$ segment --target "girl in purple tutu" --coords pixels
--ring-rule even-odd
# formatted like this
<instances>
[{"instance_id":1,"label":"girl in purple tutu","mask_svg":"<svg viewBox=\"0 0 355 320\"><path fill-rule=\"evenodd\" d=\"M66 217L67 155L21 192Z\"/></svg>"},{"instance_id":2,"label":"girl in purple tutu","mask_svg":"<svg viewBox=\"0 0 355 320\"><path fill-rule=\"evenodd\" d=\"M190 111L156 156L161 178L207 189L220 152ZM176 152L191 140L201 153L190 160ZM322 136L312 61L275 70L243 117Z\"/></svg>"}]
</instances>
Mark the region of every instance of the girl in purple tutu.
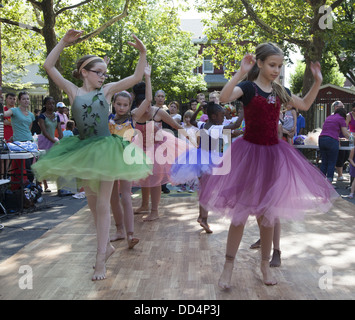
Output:
<instances>
[{"instance_id":1,"label":"girl in purple tutu","mask_svg":"<svg viewBox=\"0 0 355 320\"><path fill-rule=\"evenodd\" d=\"M208 122L200 121L196 122L196 116L202 108L202 103L191 117L190 123L198 128L199 143L199 147L190 149L185 153L178 157L171 169L171 178L174 184L178 184L198 182L203 175L208 175L212 174L214 169L218 169L220 173L222 170L229 171L229 167L230 161L222 162L222 158L223 150L227 147L229 140L226 131L230 133L234 129L238 128L241 124L242 118L234 123L225 126L223 125L224 117L224 109L218 104L212 101L207 104L207 108ZM196 220L207 233L213 233L208 223L208 211L201 204L199 207L199 216Z\"/></svg>"},{"instance_id":2,"label":"girl in purple tutu","mask_svg":"<svg viewBox=\"0 0 355 320\"><path fill-rule=\"evenodd\" d=\"M55 107L55 103L54 98L48 96L43 99L43 108L39 116L38 121L39 126L41 130L41 134L38 137L38 148L41 150L49 150L58 140L55 136L55 131L57 128L59 140L60 140L63 136L61 128L61 123L58 115L54 111ZM48 187L47 181L43 179L44 191L47 192L52 192Z\"/></svg>"},{"instance_id":3,"label":"girl in purple tutu","mask_svg":"<svg viewBox=\"0 0 355 320\"><path fill-rule=\"evenodd\" d=\"M311 69L315 82L305 97L301 98L293 95L276 81L282 69L284 57L282 51L275 45L271 43L263 43L256 48L256 57L249 54L243 58L240 69L224 87L220 98L221 102L228 102L240 99L244 106L245 132L243 138L235 140L223 155L232 160L232 168L228 174L203 176L201 180L200 203L208 210L218 212L231 219L231 223L228 235L224 268L218 284L223 289L230 288L234 261L243 233L245 223L250 215L256 216L260 228L261 248L261 263L260 268L265 285L274 285L278 282L272 276L269 265L269 261L273 235L273 226L278 219L301 219L306 209L320 209L326 212L338 195L320 171L309 163L301 154L286 142L278 139L278 125L280 108L282 104L289 104L301 110L308 110L316 97L322 81L321 67L318 62L311 64ZM248 80L239 83L246 74Z\"/></svg>"}]
</instances>

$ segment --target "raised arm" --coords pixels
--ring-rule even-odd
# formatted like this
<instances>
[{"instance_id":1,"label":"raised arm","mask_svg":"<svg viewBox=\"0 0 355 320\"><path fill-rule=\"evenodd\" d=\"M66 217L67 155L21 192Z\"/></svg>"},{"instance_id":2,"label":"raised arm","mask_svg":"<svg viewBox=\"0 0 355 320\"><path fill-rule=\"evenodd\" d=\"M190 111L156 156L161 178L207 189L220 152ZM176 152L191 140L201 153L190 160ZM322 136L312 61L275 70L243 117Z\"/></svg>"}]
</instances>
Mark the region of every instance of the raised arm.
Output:
<instances>
[{"instance_id":1,"label":"raised arm","mask_svg":"<svg viewBox=\"0 0 355 320\"><path fill-rule=\"evenodd\" d=\"M240 127L244 118L244 110L242 109L238 118L237 121L228 125L223 127L223 129L232 129L230 130L236 129Z\"/></svg>"},{"instance_id":2,"label":"raised arm","mask_svg":"<svg viewBox=\"0 0 355 320\"><path fill-rule=\"evenodd\" d=\"M129 42L127 43L136 49L140 52L140 57L134 73L134 74L123 79L117 82L114 82L104 85L104 90L107 101L111 101L112 96L116 93L127 89L132 87L136 84L142 80L147 63L146 58L146 48L140 39L139 39L134 35L132 35L136 42Z\"/></svg>"},{"instance_id":3,"label":"raised arm","mask_svg":"<svg viewBox=\"0 0 355 320\"><path fill-rule=\"evenodd\" d=\"M197 127L197 123L196 118L198 114L203 108L204 104L202 103L200 103L198 108L196 110L191 117L190 122L190 124L196 127Z\"/></svg>"},{"instance_id":4,"label":"raised arm","mask_svg":"<svg viewBox=\"0 0 355 320\"><path fill-rule=\"evenodd\" d=\"M134 109L132 112L132 116L133 116L135 120L140 119L147 110L148 107L150 106L153 99L151 81L151 66L147 65L144 72L145 76L145 85L146 83L145 92L145 98L138 108Z\"/></svg>"},{"instance_id":5,"label":"raised arm","mask_svg":"<svg viewBox=\"0 0 355 320\"><path fill-rule=\"evenodd\" d=\"M307 111L310 108L317 96L321 85L323 80L323 77L321 71L321 67L319 62L318 62L313 63L312 61L311 66L311 70L315 81L312 86L308 93L307 93L305 97L301 98L295 95L292 95L292 99L290 102L291 105L301 110Z\"/></svg>"},{"instance_id":6,"label":"raised arm","mask_svg":"<svg viewBox=\"0 0 355 320\"><path fill-rule=\"evenodd\" d=\"M221 103L225 103L236 100L242 96L243 92L237 85L243 78L252 68L254 65L256 61L254 56L250 54L246 54L248 55L245 55L241 62L241 64L240 68L232 78L232 79L228 81L226 85L223 88L220 95L220 101Z\"/></svg>"},{"instance_id":7,"label":"raised arm","mask_svg":"<svg viewBox=\"0 0 355 320\"><path fill-rule=\"evenodd\" d=\"M64 78L55 66L56 63L59 58L61 53L66 46L72 43L78 39L83 32L78 30L70 29L48 55L46 60L43 66L46 71L48 75L55 83L60 89L67 93L71 104L73 101L78 87L68 80Z\"/></svg>"}]
</instances>

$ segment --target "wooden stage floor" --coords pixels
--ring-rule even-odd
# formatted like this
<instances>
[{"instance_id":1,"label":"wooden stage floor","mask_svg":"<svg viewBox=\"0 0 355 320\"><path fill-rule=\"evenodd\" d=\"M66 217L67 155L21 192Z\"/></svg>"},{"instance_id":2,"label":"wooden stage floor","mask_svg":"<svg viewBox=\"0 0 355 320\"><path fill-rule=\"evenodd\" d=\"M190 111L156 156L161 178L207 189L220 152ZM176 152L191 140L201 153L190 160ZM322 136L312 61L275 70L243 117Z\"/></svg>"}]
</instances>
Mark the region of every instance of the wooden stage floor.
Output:
<instances>
[{"instance_id":1,"label":"wooden stage floor","mask_svg":"<svg viewBox=\"0 0 355 320\"><path fill-rule=\"evenodd\" d=\"M250 250L249 245L258 239L258 228L254 218L249 219L235 264L232 281L232 288L227 291L221 291L217 284L223 266L227 234L229 225L228 221L219 218L214 214L210 214L209 222L214 233L206 234L197 223L198 205L196 195L180 197L163 197L160 208L161 219L153 222L141 222L142 215L135 215L135 235L140 238L140 243L132 250L128 250L125 240L113 243L117 250L107 263L107 280L95 282L91 281L96 248L96 239L92 216L86 206L62 223L25 247L0 265L0 300L15 299L71 299L170 300L193 300L286 299L296 300L311 299L355 299L355 206L340 198L328 214L309 213L305 221L282 224L281 246L282 254L282 267L272 269L280 284L271 288L262 284L259 268L260 254L259 250ZM139 205L140 199L136 198L132 201L135 206Z\"/></svg>"}]
</instances>

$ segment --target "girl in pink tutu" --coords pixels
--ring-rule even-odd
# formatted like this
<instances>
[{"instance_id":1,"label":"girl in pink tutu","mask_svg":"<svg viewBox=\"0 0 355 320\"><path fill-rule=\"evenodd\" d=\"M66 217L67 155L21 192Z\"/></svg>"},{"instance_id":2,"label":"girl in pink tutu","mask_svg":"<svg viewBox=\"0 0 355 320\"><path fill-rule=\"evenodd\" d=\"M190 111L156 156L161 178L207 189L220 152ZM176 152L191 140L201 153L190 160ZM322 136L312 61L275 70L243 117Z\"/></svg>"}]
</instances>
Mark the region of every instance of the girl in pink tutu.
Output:
<instances>
[{"instance_id":1,"label":"girl in pink tutu","mask_svg":"<svg viewBox=\"0 0 355 320\"><path fill-rule=\"evenodd\" d=\"M159 218L158 207L160 202L161 192L161 185L165 184L171 181L170 174L170 169L176 158L180 154L186 151L189 146L184 140L176 138L173 133L162 129L162 122L166 123L178 131L186 137L187 133L164 109L154 106L149 106L146 112L139 118L137 118L135 126L138 134L135 137L133 142L144 150L148 158L152 160L153 166L153 173L146 178L136 181L136 185L140 186L142 191L142 202L141 206L135 210L136 214L145 212L149 212L149 195L151 198L151 206L150 213L143 217L143 221L152 221ZM136 102L138 106L145 98L144 94L137 93L136 96Z\"/></svg>"},{"instance_id":2,"label":"girl in pink tutu","mask_svg":"<svg viewBox=\"0 0 355 320\"><path fill-rule=\"evenodd\" d=\"M316 97L322 81L322 76L319 62L310 64L315 81L310 90L304 98L297 97L276 82L282 68L284 59L282 51L275 45L271 43L260 44L256 49L256 58L249 54L243 58L240 69L221 91L221 102L228 102L240 99L244 106L245 132L242 139L236 139L223 155L232 159L232 168L228 174L203 176L201 180L200 203L208 210L212 210L232 219L228 235L226 251L226 259L223 271L218 284L223 289L230 288L234 261L243 233L244 226L250 214L256 216L260 228L261 248L261 263L260 268L265 285L274 285L278 282L272 276L269 265L269 261L273 235L273 227L277 219L301 219L307 209L319 209L326 212L338 196L336 192L318 169L313 166L296 150L286 142L278 139L278 125L280 108L282 104L289 104L301 110L308 110ZM247 73L247 81L239 82Z\"/></svg>"}]
</instances>

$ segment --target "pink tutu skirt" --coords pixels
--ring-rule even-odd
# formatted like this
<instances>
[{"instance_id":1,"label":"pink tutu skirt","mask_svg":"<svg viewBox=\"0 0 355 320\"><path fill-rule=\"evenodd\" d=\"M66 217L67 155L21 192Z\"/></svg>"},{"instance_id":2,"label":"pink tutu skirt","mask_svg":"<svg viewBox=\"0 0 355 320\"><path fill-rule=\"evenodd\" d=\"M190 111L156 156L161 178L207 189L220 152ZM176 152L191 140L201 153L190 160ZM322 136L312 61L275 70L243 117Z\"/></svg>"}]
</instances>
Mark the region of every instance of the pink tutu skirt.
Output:
<instances>
[{"instance_id":1,"label":"pink tutu skirt","mask_svg":"<svg viewBox=\"0 0 355 320\"><path fill-rule=\"evenodd\" d=\"M200 183L200 203L207 209L218 213L222 216L229 218L234 225L245 224L250 215L258 217L263 216L263 225L272 226L277 219L296 220L302 219L308 210L316 210L320 212L327 212L339 195L318 168L314 167L300 152L282 140L277 144L269 146L254 144L242 139L238 139L225 151L224 158L231 160L231 168L229 173L221 175L214 174L202 176Z\"/></svg>"},{"instance_id":2,"label":"pink tutu skirt","mask_svg":"<svg viewBox=\"0 0 355 320\"><path fill-rule=\"evenodd\" d=\"M155 134L154 141L152 138L151 142L140 134L136 135L133 141L133 143L141 147L143 146L143 149L147 157L147 161L151 160L150 164L153 164L152 174L146 178L134 182L133 185L143 187L154 187L171 182L171 175L170 171L172 166L175 162L176 158L183 153L185 153L189 146L186 142L181 139L176 138L173 134L167 131L160 129Z\"/></svg>"}]
</instances>

